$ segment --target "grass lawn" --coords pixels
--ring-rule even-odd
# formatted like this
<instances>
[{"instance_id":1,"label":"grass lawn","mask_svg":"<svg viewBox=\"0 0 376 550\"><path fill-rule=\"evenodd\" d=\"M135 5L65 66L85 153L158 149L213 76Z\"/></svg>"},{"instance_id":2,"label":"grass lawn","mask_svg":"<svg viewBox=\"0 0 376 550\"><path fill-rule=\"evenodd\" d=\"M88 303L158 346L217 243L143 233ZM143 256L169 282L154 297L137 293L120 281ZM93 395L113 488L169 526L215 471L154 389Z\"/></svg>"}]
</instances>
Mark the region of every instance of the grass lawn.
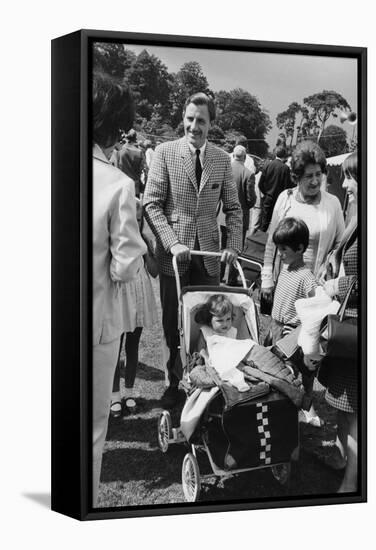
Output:
<instances>
[{"instance_id":1,"label":"grass lawn","mask_svg":"<svg viewBox=\"0 0 376 550\"><path fill-rule=\"evenodd\" d=\"M158 419L161 409L159 400L165 388L165 382L161 346L162 329L160 320L161 313L159 308L159 322L152 330L144 330L141 338L139 364L135 388L139 396L138 402L140 406L136 415L110 420L104 452L98 507L132 506L183 503L184 499L181 484L181 472L182 462L187 450L184 444L171 445L166 455L159 450L157 442L157 431ZM332 454L336 428L336 420L334 411L325 405L321 386L316 382L315 389L315 402L318 412L325 421L325 427L317 428L300 424L300 457L298 462L293 464L290 483L288 488L282 486L273 478L270 469L256 470L219 481L210 481L202 486L200 501L225 501L244 499L267 500L272 497L319 495L334 493L340 485L342 474L327 467L318 459ZM181 407L172 412L173 426L178 426ZM153 284L159 306L158 278ZM267 328L268 318L262 318L262 332Z\"/></svg>"}]
</instances>

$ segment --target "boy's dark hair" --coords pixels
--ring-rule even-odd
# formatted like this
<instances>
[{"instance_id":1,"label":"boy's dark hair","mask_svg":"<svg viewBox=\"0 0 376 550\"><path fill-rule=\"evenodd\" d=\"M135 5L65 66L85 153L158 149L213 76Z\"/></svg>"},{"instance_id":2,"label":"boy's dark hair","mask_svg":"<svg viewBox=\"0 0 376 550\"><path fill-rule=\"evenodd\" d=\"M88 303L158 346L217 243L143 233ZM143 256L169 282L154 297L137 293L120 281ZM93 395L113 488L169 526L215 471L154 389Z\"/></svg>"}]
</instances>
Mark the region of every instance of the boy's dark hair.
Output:
<instances>
[{"instance_id":1,"label":"boy's dark hair","mask_svg":"<svg viewBox=\"0 0 376 550\"><path fill-rule=\"evenodd\" d=\"M299 245L303 245L303 253L306 249L309 241L309 230L305 222L299 218L287 217L280 222L273 234L273 241L275 245L280 245L289 246L292 250L297 251Z\"/></svg>"}]
</instances>

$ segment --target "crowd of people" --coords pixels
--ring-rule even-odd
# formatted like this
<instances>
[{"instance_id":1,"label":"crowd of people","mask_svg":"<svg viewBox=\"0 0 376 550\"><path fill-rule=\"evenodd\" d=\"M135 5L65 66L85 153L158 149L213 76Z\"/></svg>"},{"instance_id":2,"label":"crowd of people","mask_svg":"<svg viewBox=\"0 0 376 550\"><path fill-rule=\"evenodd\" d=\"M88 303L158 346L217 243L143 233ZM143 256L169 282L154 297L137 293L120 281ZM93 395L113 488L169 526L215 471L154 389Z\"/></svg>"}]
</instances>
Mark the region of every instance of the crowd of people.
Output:
<instances>
[{"instance_id":1,"label":"crowd of people","mask_svg":"<svg viewBox=\"0 0 376 550\"><path fill-rule=\"evenodd\" d=\"M181 360L178 351L178 301L172 258L178 261L181 285L220 285L221 265L230 265L229 284L236 284L236 275L231 267L242 251L247 232L264 231L267 237L261 280L261 294L272 303L271 348L296 374L300 372L307 395L311 395L314 375L318 375L326 390L326 402L338 411L338 432L337 443L345 472L340 491L355 491L357 486L357 368L355 360L342 361L340 365L325 363L321 356L305 356L297 343L300 321L295 308L296 300L314 296L317 288L322 287L328 297L343 300L352 289L345 314L356 321L358 308L357 259L357 220L355 215L346 226L339 199L326 191L323 182L326 166L325 155L318 145L310 141L299 142L289 157L284 142L275 148L275 158L259 169L247 151L247 143L237 143L231 155L208 141L208 133L216 117L214 101L202 92L187 98L183 112L184 137L159 144L155 149L148 139L139 146L133 126L134 106L130 91L125 84L104 73L95 72L93 82L93 506L97 502L102 456L109 415L120 416L125 408L131 413L138 409L133 390L137 369L139 344L142 330L156 325L156 300L150 278L148 255L157 257L163 332L169 353L167 362L168 384L160 402L164 408L173 408L180 399ZM352 153L343 163L344 185L351 203L357 201L357 153ZM205 324L229 337L234 337L228 309L215 307ZM304 421L320 426L320 420L309 399L303 415ZM120 397L120 366L123 347L125 351L125 400ZM142 230L146 223L154 237L155 245L152 251ZM220 252L219 258L191 254L192 250Z\"/></svg>"}]
</instances>

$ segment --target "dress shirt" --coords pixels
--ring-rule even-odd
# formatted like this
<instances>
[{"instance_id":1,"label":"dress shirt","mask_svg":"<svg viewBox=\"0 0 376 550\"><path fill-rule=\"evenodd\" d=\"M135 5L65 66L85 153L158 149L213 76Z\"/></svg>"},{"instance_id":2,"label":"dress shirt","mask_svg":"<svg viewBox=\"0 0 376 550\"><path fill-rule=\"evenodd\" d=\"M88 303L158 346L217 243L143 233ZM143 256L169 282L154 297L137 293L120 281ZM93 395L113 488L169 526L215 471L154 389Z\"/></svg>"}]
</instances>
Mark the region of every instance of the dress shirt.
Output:
<instances>
[{"instance_id":1,"label":"dress shirt","mask_svg":"<svg viewBox=\"0 0 376 550\"><path fill-rule=\"evenodd\" d=\"M205 154L205 153L207 142L205 142L203 146L199 149L200 151L200 162L203 169ZM188 144L191 154L194 167L196 163L196 150L197 150L194 146L189 143Z\"/></svg>"}]
</instances>

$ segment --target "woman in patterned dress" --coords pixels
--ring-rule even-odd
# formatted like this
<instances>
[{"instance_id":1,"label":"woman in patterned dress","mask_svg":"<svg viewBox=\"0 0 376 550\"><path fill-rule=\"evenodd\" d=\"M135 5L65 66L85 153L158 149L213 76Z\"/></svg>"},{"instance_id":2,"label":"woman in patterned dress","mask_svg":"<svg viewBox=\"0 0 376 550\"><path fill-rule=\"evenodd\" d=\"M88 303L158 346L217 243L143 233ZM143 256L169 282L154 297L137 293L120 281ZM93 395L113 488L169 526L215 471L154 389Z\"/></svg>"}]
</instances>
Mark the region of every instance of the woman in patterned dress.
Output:
<instances>
[{"instance_id":1,"label":"woman in patterned dress","mask_svg":"<svg viewBox=\"0 0 376 550\"><path fill-rule=\"evenodd\" d=\"M338 411L338 431L337 444L340 449L343 458L343 462L346 466L345 473L339 492L353 492L357 490L357 396L358 392L357 377L357 370L359 366L356 360L350 360L332 361L325 366L319 379L326 387L325 400ZM358 272L358 237L357 216L356 213L346 229L336 254L337 258L336 265L341 266L342 273L324 284L325 291L332 297L336 296L340 301L344 300L349 288ZM358 185L357 180L357 154L355 151L344 160L343 167L344 178L343 186L346 190L350 204L357 204ZM358 308L358 287L357 282L353 287L345 314L346 318L352 318L357 324Z\"/></svg>"}]
</instances>

